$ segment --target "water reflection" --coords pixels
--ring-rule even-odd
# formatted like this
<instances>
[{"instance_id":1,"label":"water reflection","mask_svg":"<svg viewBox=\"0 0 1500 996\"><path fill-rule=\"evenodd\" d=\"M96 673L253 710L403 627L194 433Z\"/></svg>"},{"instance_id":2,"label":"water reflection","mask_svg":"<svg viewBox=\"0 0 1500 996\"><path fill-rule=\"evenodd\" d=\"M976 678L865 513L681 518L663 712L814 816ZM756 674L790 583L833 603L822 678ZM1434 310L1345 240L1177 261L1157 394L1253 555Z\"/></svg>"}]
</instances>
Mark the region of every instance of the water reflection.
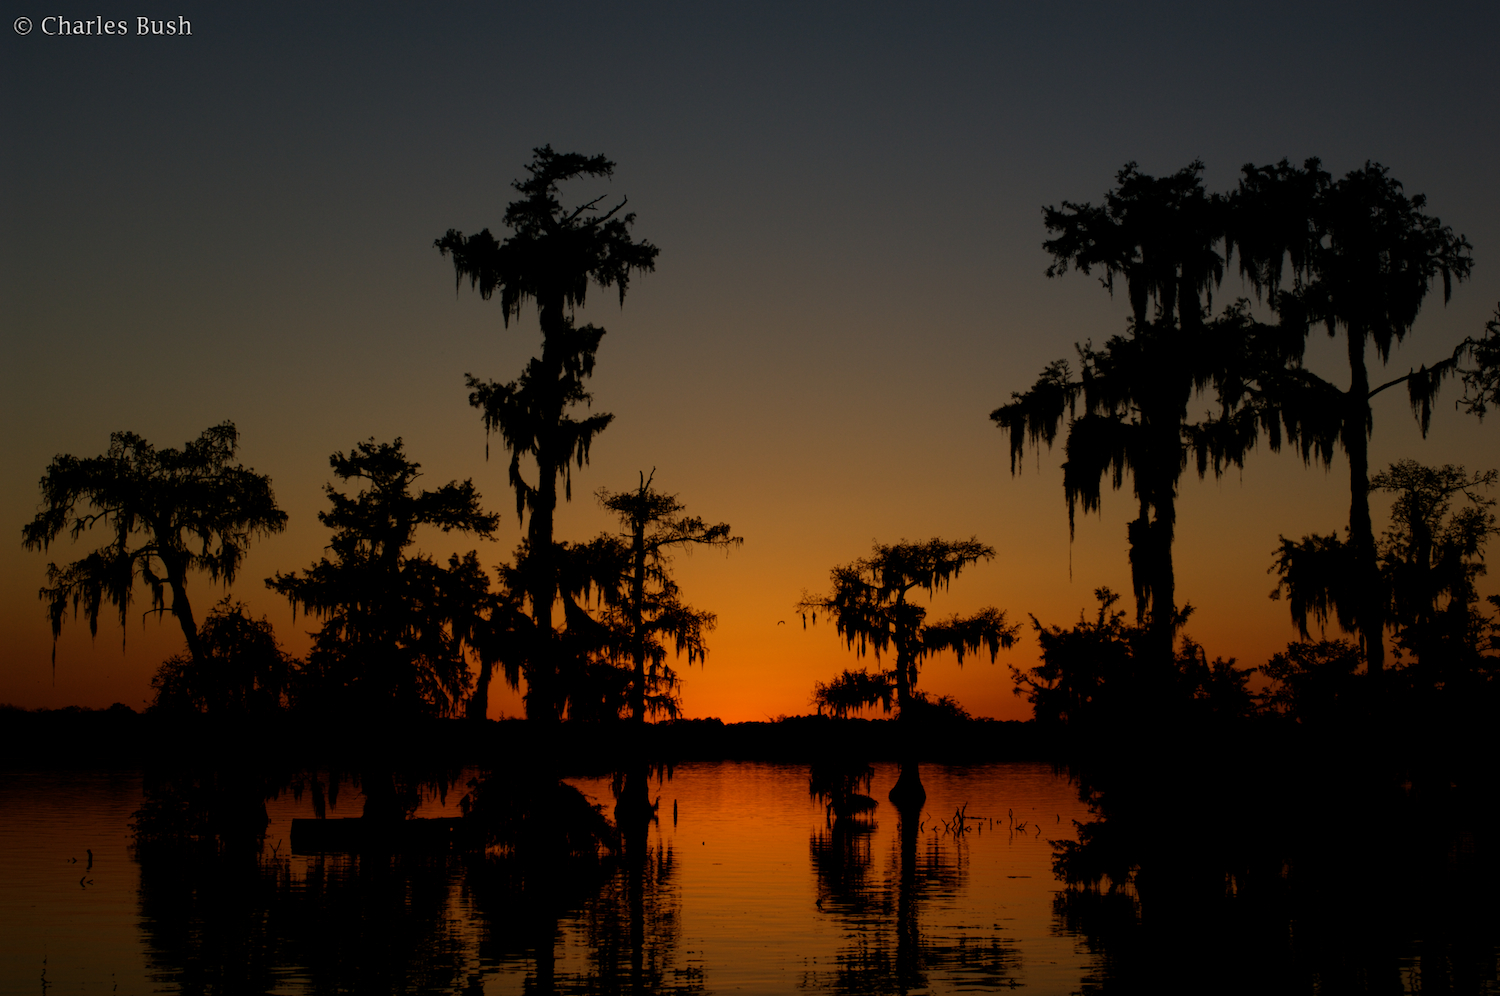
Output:
<instances>
[{"instance_id":1,"label":"water reflection","mask_svg":"<svg viewBox=\"0 0 1500 996\"><path fill-rule=\"evenodd\" d=\"M452 859L408 856L292 858L280 855L246 856L233 852L186 854L157 848L141 849L140 922L155 983L169 983L181 992L266 992L295 979L311 992L452 991L475 976L469 928L451 902L460 875Z\"/></svg>"},{"instance_id":2,"label":"water reflection","mask_svg":"<svg viewBox=\"0 0 1500 996\"><path fill-rule=\"evenodd\" d=\"M536 993L702 991L702 970L678 968L673 957L680 930L680 899L672 885L676 859L671 843L649 840L655 807L618 806L623 841L600 839L608 823L575 787L550 779L475 777L461 803L467 819L487 822L493 846L479 851L436 853L382 848L397 836L352 835L358 847L345 847L332 835L334 853L294 854L267 838L267 802L308 793L316 820L338 799L338 773L303 773L278 789L246 772L193 770L148 777L137 813L140 919L153 980L187 992L264 992L291 981L312 992L484 991L486 976L519 971L522 990ZM356 782L385 801L397 795L420 799L422 785L367 773ZM372 820L369 792L349 806L364 815L335 825L360 826ZM578 934L588 955L581 966L558 954ZM446 802L447 778L424 785L439 804ZM634 791L643 790L648 771L619 779Z\"/></svg>"},{"instance_id":3,"label":"water reflection","mask_svg":"<svg viewBox=\"0 0 1500 996\"><path fill-rule=\"evenodd\" d=\"M1052 847L1088 811L1046 766L929 768L927 806L920 814L901 814L882 799L898 772L888 764L849 784L881 803L840 818L813 795L807 766L724 763L569 781L577 803L613 807L620 839L590 862L527 862L517 851L292 854L290 821L321 809L329 822L364 812L364 798L350 779L303 772L281 784L250 769L161 776L0 775L0 990L36 989L44 974L52 992L284 992L645 993L814 991L872 993L1025 988L1042 993L1166 991L1496 993L1495 866L1477 830L1460 811L1431 825L1365 819L1332 801L1280 814L1304 825L1289 864L1238 866L1211 882L1217 823L1188 813L1158 823L1161 847L1198 873L1128 885L1062 888L1051 875ZM438 783L422 788L417 816L457 819L468 771L446 793ZM158 835L126 850L131 812L154 817ZM1268 817L1247 830L1269 836L1279 824Z\"/></svg>"},{"instance_id":4,"label":"water reflection","mask_svg":"<svg viewBox=\"0 0 1500 996\"><path fill-rule=\"evenodd\" d=\"M1212 989L1217 992L1500 993L1500 917L1492 900L1500 879L1493 846L1484 845L1495 824L1495 796L1445 779L1438 791L1424 796L1420 785L1391 785L1385 772L1342 744L1309 746L1304 740L1300 755L1289 759L1261 750L1254 760L1280 777L1234 777L1226 772L1252 772L1252 763L1232 763L1226 750L1202 750L1200 761L1138 767L1123 805L1104 795L1106 818L1082 827L1081 845L1060 851L1057 872L1074 884L1054 901L1061 929L1081 937L1100 961L1085 982L1098 992L1135 992L1146 978L1162 990Z\"/></svg>"},{"instance_id":5,"label":"water reflection","mask_svg":"<svg viewBox=\"0 0 1500 996\"><path fill-rule=\"evenodd\" d=\"M782 992L795 988L851 993L1004 987L1023 982L1045 993L1074 989L1090 957L1069 940L1048 935L1054 886L1044 875L1050 851L1042 840L947 833L933 815L940 807L1003 812L1005 805L1068 805L1072 792L1042 767L934 770L927 780L933 806L907 819L887 805L838 820L810 794L807 766L695 764L671 772L650 768L569 783L588 806L613 802L619 838L592 861L530 861L513 846L484 851L291 853L290 828L294 818L342 821L367 809L355 779L325 770L277 778L251 771L153 773L135 812L155 827L131 852L140 880L123 915L97 920L67 958L103 963L124 948L139 952L142 983L120 991L239 992ZM467 772L449 787L441 779L421 789L417 816L458 819ZM62 979L65 956L54 933L39 931L37 949L22 968L36 978L45 945L51 979ZM897 771L886 765L872 771L871 795L884 795ZM50 885L24 897L45 921ZM74 818L62 815L46 831L65 837Z\"/></svg>"},{"instance_id":6,"label":"water reflection","mask_svg":"<svg viewBox=\"0 0 1500 996\"><path fill-rule=\"evenodd\" d=\"M978 931L949 936L924 928L924 907L935 898L953 900L967 882L966 842L961 828L926 834L920 808L896 813L898 832L890 856L879 874L874 870L871 844L876 826L873 822L849 818L839 819L811 836L810 849L818 890L817 907L839 919L846 927L848 942L838 950L832 975L810 973L803 985L843 993L907 993L941 981L943 988L996 989L1018 985L1016 951L994 934Z\"/></svg>"}]
</instances>

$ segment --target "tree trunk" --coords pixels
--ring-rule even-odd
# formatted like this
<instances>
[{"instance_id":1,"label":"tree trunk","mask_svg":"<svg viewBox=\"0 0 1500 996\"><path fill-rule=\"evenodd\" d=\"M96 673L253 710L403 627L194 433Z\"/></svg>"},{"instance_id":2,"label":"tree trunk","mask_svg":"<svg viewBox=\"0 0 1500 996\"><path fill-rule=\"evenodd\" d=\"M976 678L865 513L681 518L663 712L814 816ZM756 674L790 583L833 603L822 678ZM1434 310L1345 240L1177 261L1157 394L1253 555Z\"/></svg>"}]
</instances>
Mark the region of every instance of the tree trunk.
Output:
<instances>
[{"instance_id":1,"label":"tree trunk","mask_svg":"<svg viewBox=\"0 0 1500 996\"><path fill-rule=\"evenodd\" d=\"M1368 673L1379 673L1383 667L1383 615L1380 608L1376 581L1378 572L1369 503L1368 447L1370 416L1368 375L1365 363L1365 333L1350 327L1346 332L1351 375L1342 430L1342 442L1349 461L1351 498L1349 524L1349 546L1355 583L1356 621L1364 647Z\"/></svg>"},{"instance_id":2,"label":"tree trunk","mask_svg":"<svg viewBox=\"0 0 1500 996\"><path fill-rule=\"evenodd\" d=\"M185 588L185 572L180 561L169 560L163 556L163 563L166 569L173 599L171 610L178 621L184 635L191 658L196 666L202 667L207 664L205 651L202 645L198 629Z\"/></svg>"},{"instance_id":3,"label":"tree trunk","mask_svg":"<svg viewBox=\"0 0 1500 996\"><path fill-rule=\"evenodd\" d=\"M1175 577L1172 548L1175 536L1175 473L1172 478L1163 482L1157 494L1154 520L1151 524L1153 584L1150 622L1154 649L1164 662L1171 660L1174 652L1177 613L1175 601Z\"/></svg>"},{"instance_id":4,"label":"tree trunk","mask_svg":"<svg viewBox=\"0 0 1500 996\"><path fill-rule=\"evenodd\" d=\"M1175 598L1175 577L1172 548L1175 536L1175 510L1176 482L1180 465L1179 419L1170 422L1171 428L1147 426L1148 441L1144 460L1135 469L1140 497L1140 516L1128 525L1132 579L1136 598L1138 623L1146 627L1152 654L1160 661L1170 660L1174 651L1176 611Z\"/></svg>"},{"instance_id":5,"label":"tree trunk","mask_svg":"<svg viewBox=\"0 0 1500 996\"><path fill-rule=\"evenodd\" d=\"M622 833L628 855L641 856L647 844L649 827L656 817L656 809L650 798L649 789L649 766L642 760L635 758L629 761L614 812L616 825Z\"/></svg>"},{"instance_id":6,"label":"tree trunk","mask_svg":"<svg viewBox=\"0 0 1500 996\"><path fill-rule=\"evenodd\" d=\"M482 660L475 687L466 708L466 718L472 721L482 723L487 719L488 705L488 689L492 679L493 669L491 662Z\"/></svg>"},{"instance_id":7,"label":"tree trunk","mask_svg":"<svg viewBox=\"0 0 1500 996\"><path fill-rule=\"evenodd\" d=\"M557 594L557 576L553 544L554 516L557 500L557 477L569 455L561 451L556 429L564 410L559 388L564 373L562 340L566 322L559 296L540 302L539 317L542 333L541 379L546 388L544 411L539 414L542 428L538 435L536 457L538 480L528 528L530 569L527 584L536 639L528 666L527 719L551 724L559 721L563 705L560 691L552 613Z\"/></svg>"},{"instance_id":8,"label":"tree trunk","mask_svg":"<svg viewBox=\"0 0 1500 996\"><path fill-rule=\"evenodd\" d=\"M927 796L920 780L919 764L916 753L917 739L913 714L910 707L914 699L913 676L915 656L910 646L916 634L898 633L896 637L897 657L896 663L898 714L896 725L897 752L900 770L897 781L887 796L898 809L919 811ZM898 602L897 615L898 620L904 615L904 597Z\"/></svg>"},{"instance_id":9,"label":"tree trunk","mask_svg":"<svg viewBox=\"0 0 1500 996\"><path fill-rule=\"evenodd\" d=\"M1177 289L1178 329L1167 331L1166 370L1162 381L1154 421L1149 489L1153 515L1151 526L1151 642L1159 661L1170 662L1174 656L1178 614L1175 598L1174 553L1177 487L1186 458L1183 437L1193 378L1184 357L1198 348L1196 342L1203 334L1199 300L1185 272L1183 282Z\"/></svg>"},{"instance_id":10,"label":"tree trunk","mask_svg":"<svg viewBox=\"0 0 1500 996\"><path fill-rule=\"evenodd\" d=\"M645 641L643 607L646 555L644 539L645 523L644 519L645 489L643 484L642 491L642 508L633 522L632 549L631 615L632 635L633 675L630 707L633 721L639 724L645 721L646 704Z\"/></svg>"}]
</instances>

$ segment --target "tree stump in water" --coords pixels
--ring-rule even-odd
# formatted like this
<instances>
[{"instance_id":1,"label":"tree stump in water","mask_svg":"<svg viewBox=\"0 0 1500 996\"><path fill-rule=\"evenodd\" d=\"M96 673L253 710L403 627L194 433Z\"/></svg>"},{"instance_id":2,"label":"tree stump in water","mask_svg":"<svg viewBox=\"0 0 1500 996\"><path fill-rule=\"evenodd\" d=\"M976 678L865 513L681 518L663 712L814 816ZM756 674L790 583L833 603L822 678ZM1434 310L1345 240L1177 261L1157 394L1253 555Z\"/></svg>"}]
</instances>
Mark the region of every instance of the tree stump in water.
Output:
<instances>
[{"instance_id":1,"label":"tree stump in water","mask_svg":"<svg viewBox=\"0 0 1500 996\"><path fill-rule=\"evenodd\" d=\"M900 811L913 810L920 810L926 799L926 792L920 780L918 764L914 762L902 763L899 778L887 797Z\"/></svg>"}]
</instances>

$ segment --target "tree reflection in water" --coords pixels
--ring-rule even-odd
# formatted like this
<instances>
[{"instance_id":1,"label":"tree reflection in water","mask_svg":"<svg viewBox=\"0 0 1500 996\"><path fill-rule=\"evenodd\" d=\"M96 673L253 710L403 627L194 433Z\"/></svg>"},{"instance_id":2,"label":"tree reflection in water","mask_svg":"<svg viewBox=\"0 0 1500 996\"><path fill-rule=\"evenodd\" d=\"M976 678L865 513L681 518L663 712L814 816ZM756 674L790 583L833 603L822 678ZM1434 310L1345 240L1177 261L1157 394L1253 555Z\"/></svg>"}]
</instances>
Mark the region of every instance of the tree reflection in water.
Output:
<instances>
[{"instance_id":1,"label":"tree reflection in water","mask_svg":"<svg viewBox=\"0 0 1500 996\"><path fill-rule=\"evenodd\" d=\"M1016 953L987 930L953 936L922 927L924 914L959 892L967 878L966 847L962 833L931 832L918 808L899 811L897 839L883 874L875 871L871 844L876 825L869 815L836 819L811 837L810 850L817 887L817 908L840 921L850 942L839 949L832 974L811 972L803 986L843 993L906 993L938 984L986 990L1018 986Z\"/></svg>"},{"instance_id":2,"label":"tree reflection in water","mask_svg":"<svg viewBox=\"0 0 1500 996\"><path fill-rule=\"evenodd\" d=\"M1346 819L1341 827L1319 826L1320 841L1274 872L1254 869L1220 877L1215 895L1158 885L1143 897L1132 887L1075 886L1059 893L1053 903L1059 930L1082 939L1100 963L1083 982L1087 993L1135 993L1148 984L1162 992L1494 993L1497 961L1494 864L1475 852L1473 838L1456 837L1451 846L1422 853L1419 829ZM1203 859L1191 841L1184 848L1183 862ZM1379 838L1361 839L1372 825L1379 829ZM1298 813L1313 823L1318 814Z\"/></svg>"},{"instance_id":3,"label":"tree reflection in water","mask_svg":"<svg viewBox=\"0 0 1500 996\"><path fill-rule=\"evenodd\" d=\"M702 991L702 970L675 965L680 936L680 891L674 882L675 854L660 837L653 844L650 831L656 820L654 804L642 804L650 771L642 766L616 776L618 837L616 852L593 864L576 855L570 860L535 861L518 852L487 855L471 864L464 890L472 899L481 924L480 961L487 966L530 961L533 968L525 981L526 991L541 993L669 993ZM571 957L558 957L571 940L584 947L581 966Z\"/></svg>"},{"instance_id":4,"label":"tree reflection in water","mask_svg":"<svg viewBox=\"0 0 1500 996\"><path fill-rule=\"evenodd\" d=\"M458 872L451 858L404 856L313 857L295 862L285 855L201 850L196 853L143 846L138 851L141 870L140 917L155 981L173 984L185 993L265 992L299 975L313 992L384 992L454 989L475 973L466 928L451 907L452 886Z\"/></svg>"},{"instance_id":5,"label":"tree reflection in water","mask_svg":"<svg viewBox=\"0 0 1500 996\"><path fill-rule=\"evenodd\" d=\"M647 807L622 820L620 841L586 854L571 846L596 828L559 835L553 817L534 818L538 810L578 815L580 805L603 824L602 815L565 783L508 792L504 808L527 833L548 836L557 846L543 847L533 839L470 853L392 853L388 848L355 854L290 855L284 842L265 840L266 801L288 787L312 784L315 809L325 810L324 778L304 776L278 783L205 770L149 780L137 823L142 831L135 852L141 870L140 919L154 981L191 993L265 992L292 985L313 992L480 992L487 978L524 970L523 989L538 993L661 993L702 991L702 969L675 965L680 935L680 899L672 847L650 833L655 811Z\"/></svg>"},{"instance_id":6,"label":"tree reflection in water","mask_svg":"<svg viewBox=\"0 0 1500 996\"><path fill-rule=\"evenodd\" d=\"M268 841L266 801L288 791L299 794L310 782L316 810L325 810L324 779L316 775L278 776L259 770L207 766L147 776L144 803L136 815L136 858L140 867L140 922L154 979L188 993L266 992L295 979L314 992L388 992L456 989L477 978L468 927L450 901L463 869L455 856L377 853L291 857L286 840ZM334 773L326 779L335 798L340 778ZM404 776L392 783L408 787Z\"/></svg>"},{"instance_id":7,"label":"tree reflection in water","mask_svg":"<svg viewBox=\"0 0 1500 996\"><path fill-rule=\"evenodd\" d=\"M1044 992L1494 992L1497 870L1485 808L1442 801L1356 806L1369 793L1350 772L1324 767L1293 806L1273 811L1244 779L1216 786L1247 815L1226 820L1204 787L1166 779L1137 824L1113 819L1098 825L1151 845L1150 862L1101 860L1102 880L1084 875L1053 904L1053 953L1036 940L1045 918L1003 937L990 912L1022 913L1027 897L994 878L1025 856L989 848L992 823L981 838L957 834L934 817L848 807L853 816L829 820L808 841L816 908L799 894L795 911L776 906L784 947L766 963L812 990L869 994L1039 985ZM287 782L253 767L206 766L191 772L147 773L145 802L137 816L140 934L155 987L193 993L525 990L529 992L681 993L705 990L700 943L731 953L720 932L759 931L736 902L727 916L702 903L727 879L699 877L697 825L688 848L673 849L671 824L656 825L657 772L625 772L620 795L645 802L615 808L618 842L592 860L531 861L519 852L402 854L372 851L345 855L289 855L279 829L265 839L268 800ZM313 806L330 814L337 781L326 772L310 784ZM937 793L951 801L975 791L986 812L1004 812L977 782ZM131 928L104 923L97 944L103 953ZM727 952L707 964L729 980L741 966ZM1080 954L1079 964L1047 968L1060 946ZM859 788L855 779L817 784ZM358 797L339 807L359 813ZM1084 836L1110 844L1097 828Z\"/></svg>"}]
</instances>

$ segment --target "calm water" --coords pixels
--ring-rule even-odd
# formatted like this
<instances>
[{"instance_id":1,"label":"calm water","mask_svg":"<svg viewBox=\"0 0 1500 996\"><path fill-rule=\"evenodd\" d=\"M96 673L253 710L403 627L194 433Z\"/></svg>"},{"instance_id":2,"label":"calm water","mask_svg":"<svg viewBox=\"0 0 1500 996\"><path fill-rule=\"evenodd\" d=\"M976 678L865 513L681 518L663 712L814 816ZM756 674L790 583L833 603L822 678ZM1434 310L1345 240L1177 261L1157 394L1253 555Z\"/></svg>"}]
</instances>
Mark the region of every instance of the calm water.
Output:
<instances>
[{"instance_id":1,"label":"calm water","mask_svg":"<svg viewBox=\"0 0 1500 996\"><path fill-rule=\"evenodd\" d=\"M660 802L646 866L620 870L605 882L521 884L488 866L459 858L367 860L289 855L290 819L312 815L311 795L273 799L266 849L260 860L209 869L162 856L139 862L129 847L129 818L142 800L137 774L0 774L0 981L6 992L296 992L397 990L508 993L552 987L562 991L789 992L982 991L1020 987L1039 993L1075 993L1101 966L1054 913L1049 838L1072 837L1072 820L1088 816L1069 785L1044 765L1020 764L922 769L928 797L923 824L903 843L895 811L884 799L897 773L878 766L871 794L882 801L869 832L835 833L808 792L805 766L726 763L684 765L651 790ZM456 813L458 791L427 801L419 815ZM361 799L347 787L330 815L358 815ZM608 782L573 782L611 809ZM957 836L942 825L963 806L971 831Z\"/></svg>"}]
</instances>

